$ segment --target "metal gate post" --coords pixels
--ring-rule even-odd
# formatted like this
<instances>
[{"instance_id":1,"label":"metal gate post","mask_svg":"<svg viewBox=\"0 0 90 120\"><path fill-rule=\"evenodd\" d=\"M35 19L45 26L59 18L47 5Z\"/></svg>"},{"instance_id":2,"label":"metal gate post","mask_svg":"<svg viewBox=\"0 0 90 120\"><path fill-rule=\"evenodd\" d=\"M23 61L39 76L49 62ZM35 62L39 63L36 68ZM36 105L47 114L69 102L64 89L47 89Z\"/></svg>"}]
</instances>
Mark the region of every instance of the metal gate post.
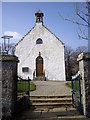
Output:
<instances>
[{"instance_id":1,"label":"metal gate post","mask_svg":"<svg viewBox=\"0 0 90 120\"><path fill-rule=\"evenodd\" d=\"M83 114L82 102L81 97L81 86L80 77L80 73L78 77L79 83L79 94L80 98L79 109L80 113Z\"/></svg>"},{"instance_id":2,"label":"metal gate post","mask_svg":"<svg viewBox=\"0 0 90 120\"><path fill-rule=\"evenodd\" d=\"M30 96L30 80L28 76L28 96Z\"/></svg>"},{"instance_id":3,"label":"metal gate post","mask_svg":"<svg viewBox=\"0 0 90 120\"><path fill-rule=\"evenodd\" d=\"M73 87L73 80L71 76L72 89L72 102L74 105L74 100L73 96L74 92Z\"/></svg>"}]
</instances>

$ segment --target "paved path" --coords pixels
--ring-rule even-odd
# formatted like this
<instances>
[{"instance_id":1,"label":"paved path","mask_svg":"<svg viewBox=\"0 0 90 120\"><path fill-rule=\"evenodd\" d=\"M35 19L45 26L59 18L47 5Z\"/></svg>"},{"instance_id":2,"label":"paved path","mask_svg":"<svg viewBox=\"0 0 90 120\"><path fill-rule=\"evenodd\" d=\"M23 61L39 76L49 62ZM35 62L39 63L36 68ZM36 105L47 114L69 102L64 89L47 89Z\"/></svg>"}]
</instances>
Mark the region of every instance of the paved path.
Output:
<instances>
[{"instance_id":1,"label":"paved path","mask_svg":"<svg viewBox=\"0 0 90 120\"><path fill-rule=\"evenodd\" d=\"M36 90L31 92L30 91L31 96L60 96L71 95L71 89L66 86L66 82L50 81L33 81L36 85ZM48 111L48 108L47 111L40 111L42 110L38 111L34 111L31 109L27 109L26 111L26 109L21 113L16 116L14 120L40 120L38 119L43 120L43 119L46 120L43 118L47 118L47 120L48 120L48 118L56 117L56 120L58 116L63 116L65 113L65 115L67 114L68 116L72 114L72 111L69 112L69 109L68 111L64 111L67 109L63 108L65 109L58 108L54 108L56 109L52 109ZM37 119L32 119L35 118Z\"/></svg>"},{"instance_id":2,"label":"paved path","mask_svg":"<svg viewBox=\"0 0 90 120\"><path fill-rule=\"evenodd\" d=\"M48 95L55 96L69 95L71 95L71 89L69 88L65 85L66 83L66 82L52 81L33 81L36 85L36 90L31 92L30 95L33 96L39 96L37 95L44 96L50 96Z\"/></svg>"}]
</instances>

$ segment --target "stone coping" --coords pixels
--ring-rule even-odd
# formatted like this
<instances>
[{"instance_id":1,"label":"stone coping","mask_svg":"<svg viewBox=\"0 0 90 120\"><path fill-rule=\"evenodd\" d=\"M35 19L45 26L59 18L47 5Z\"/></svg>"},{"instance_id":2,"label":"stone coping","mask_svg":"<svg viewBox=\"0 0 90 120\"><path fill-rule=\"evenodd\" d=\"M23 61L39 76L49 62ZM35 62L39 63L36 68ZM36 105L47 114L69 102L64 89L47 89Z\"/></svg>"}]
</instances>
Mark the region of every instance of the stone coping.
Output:
<instances>
[{"instance_id":1,"label":"stone coping","mask_svg":"<svg viewBox=\"0 0 90 120\"><path fill-rule=\"evenodd\" d=\"M78 55L77 61L86 60L90 60L90 52L86 52L88 53L82 53Z\"/></svg>"},{"instance_id":2,"label":"stone coping","mask_svg":"<svg viewBox=\"0 0 90 120\"><path fill-rule=\"evenodd\" d=\"M14 61L19 62L18 57L17 57L14 55L0 55L0 61Z\"/></svg>"}]
</instances>

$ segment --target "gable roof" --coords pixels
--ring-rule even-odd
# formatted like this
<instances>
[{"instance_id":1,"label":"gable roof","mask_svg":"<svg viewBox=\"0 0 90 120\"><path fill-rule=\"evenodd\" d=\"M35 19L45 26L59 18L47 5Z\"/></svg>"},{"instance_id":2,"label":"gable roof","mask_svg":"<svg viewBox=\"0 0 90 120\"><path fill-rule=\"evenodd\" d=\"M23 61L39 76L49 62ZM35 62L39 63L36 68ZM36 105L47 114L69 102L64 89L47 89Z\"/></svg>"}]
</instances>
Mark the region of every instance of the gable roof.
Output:
<instances>
[{"instance_id":1,"label":"gable roof","mask_svg":"<svg viewBox=\"0 0 90 120\"><path fill-rule=\"evenodd\" d=\"M25 37L21 37L23 38L14 46L16 46L22 41L23 41L24 38L34 29L36 25L30 29L29 32L28 32L23 36ZM56 37L56 39L60 41L63 46L65 44L53 33L46 27L47 26L41 25L46 29L52 34Z\"/></svg>"},{"instance_id":2,"label":"gable roof","mask_svg":"<svg viewBox=\"0 0 90 120\"><path fill-rule=\"evenodd\" d=\"M56 38L57 39L64 45L64 43L53 33L45 26L43 24L43 27L47 29L50 33L54 35Z\"/></svg>"},{"instance_id":3,"label":"gable roof","mask_svg":"<svg viewBox=\"0 0 90 120\"><path fill-rule=\"evenodd\" d=\"M34 29L36 25L30 29L29 32L26 33L18 43L16 43L16 45L14 46L16 46L22 41L23 41L24 38Z\"/></svg>"}]
</instances>

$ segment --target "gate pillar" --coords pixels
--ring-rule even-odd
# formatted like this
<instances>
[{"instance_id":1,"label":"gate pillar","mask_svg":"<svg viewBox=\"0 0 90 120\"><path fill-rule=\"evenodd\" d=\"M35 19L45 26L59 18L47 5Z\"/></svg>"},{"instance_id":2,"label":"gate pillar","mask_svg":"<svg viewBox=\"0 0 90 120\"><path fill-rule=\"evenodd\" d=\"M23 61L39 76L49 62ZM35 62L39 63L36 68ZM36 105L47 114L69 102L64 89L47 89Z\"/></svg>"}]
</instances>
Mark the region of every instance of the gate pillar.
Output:
<instances>
[{"instance_id":1,"label":"gate pillar","mask_svg":"<svg viewBox=\"0 0 90 120\"><path fill-rule=\"evenodd\" d=\"M18 58L16 56L12 55L3 55L1 56L0 54L0 63L2 67L1 66L0 71L2 68L2 118L5 119L3 118L8 119L12 117L12 116L15 112L16 103L17 99L17 68Z\"/></svg>"},{"instance_id":2,"label":"gate pillar","mask_svg":"<svg viewBox=\"0 0 90 120\"><path fill-rule=\"evenodd\" d=\"M90 53L82 53L78 56L77 60L79 63L79 69L81 76L82 81L81 82L81 89L83 105L84 115L89 118L90 118Z\"/></svg>"}]
</instances>

